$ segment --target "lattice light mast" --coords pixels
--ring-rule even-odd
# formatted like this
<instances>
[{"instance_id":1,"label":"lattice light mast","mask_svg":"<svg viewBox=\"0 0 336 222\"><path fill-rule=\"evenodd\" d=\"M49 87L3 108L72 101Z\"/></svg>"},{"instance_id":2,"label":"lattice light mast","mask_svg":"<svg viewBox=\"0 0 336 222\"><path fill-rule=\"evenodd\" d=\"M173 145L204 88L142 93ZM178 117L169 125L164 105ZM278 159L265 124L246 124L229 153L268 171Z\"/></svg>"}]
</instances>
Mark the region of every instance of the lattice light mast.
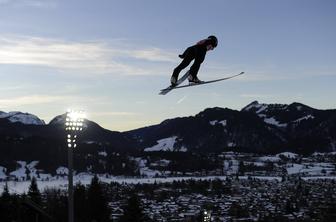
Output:
<instances>
[{"instance_id":1,"label":"lattice light mast","mask_svg":"<svg viewBox=\"0 0 336 222\"><path fill-rule=\"evenodd\" d=\"M69 110L66 115L65 128L67 132L67 136L66 141L67 139L68 155L68 208L68 222L73 222L74 220L74 208L73 187L73 149L77 147L77 134L81 131L83 130L83 126L85 115L83 111L79 111Z\"/></svg>"}]
</instances>

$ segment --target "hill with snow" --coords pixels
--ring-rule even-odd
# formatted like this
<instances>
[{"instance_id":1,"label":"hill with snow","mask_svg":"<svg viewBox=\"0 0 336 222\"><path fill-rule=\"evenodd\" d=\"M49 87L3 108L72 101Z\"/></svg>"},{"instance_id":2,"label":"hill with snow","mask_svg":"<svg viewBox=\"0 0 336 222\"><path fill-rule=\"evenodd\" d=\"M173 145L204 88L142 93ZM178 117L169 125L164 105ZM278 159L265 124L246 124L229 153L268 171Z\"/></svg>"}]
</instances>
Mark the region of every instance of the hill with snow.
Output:
<instances>
[{"instance_id":1,"label":"hill with snow","mask_svg":"<svg viewBox=\"0 0 336 222\"><path fill-rule=\"evenodd\" d=\"M15 122L21 123L27 125L45 125L45 122L36 116L32 114L19 112L8 112L8 113L0 111L0 118L2 119L6 119L13 123L17 123Z\"/></svg>"},{"instance_id":2,"label":"hill with snow","mask_svg":"<svg viewBox=\"0 0 336 222\"><path fill-rule=\"evenodd\" d=\"M75 161L76 169L81 172L94 172L103 173L108 172L115 175L131 175L137 172L149 174L158 174L158 170L150 170L145 167L137 170L138 162L149 162L142 157L150 155L152 160L159 156L166 155L172 158L173 169L192 167L201 168L208 164L206 160L202 159L205 154L228 152L228 151L254 153L259 154L261 160L277 163L281 158L296 159L296 155L330 152L336 152L336 110L320 110L298 103L286 104L261 104L257 102L253 102L239 111L226 108L215 107L206 109L194 116L176 118L165 120L159 124L125 132L117 132L104 129L94 122L86 119L83 131L78 138L78 149L75 149ZM65 114L57 116L47 125L35 115L18 112L12 112L8 113L0 112L0 167L0 177L4 177L6 168L8 173L20 169L29 169L29 165L19 166L17 161L24 161L28 163L38 160L38 165L46 173L54 173L59 167L67 165L66 133L64 129ZM162 167L162 163L157 159L154 166ZM235 167L239 162L231 162Z\"/></svg>"},{"instance_id":3,"label":"hill with snow","mask_svg":"<svg viewBox=\"0 0 336 222\"><path fill-rule=\"evenodd\" d=\"M318 150L324 152L331 152L336 150L336 110L321 110L315 109L300 103L293 103L289 105L283 104L261 104L255 101L245 107L240 111L217 107L207 109L194 116L178 118L163 121L161 124L147 127L127 132L132 137L137 140L140 146L148 151L152 147L164 149L163 142L168 138L177 138L172 147L177 150L185 146L189 151L212 152L218 152L231 150L240 152L277 153L288 151L299 153L312 153Z\"/></svg>"}]
</instances>

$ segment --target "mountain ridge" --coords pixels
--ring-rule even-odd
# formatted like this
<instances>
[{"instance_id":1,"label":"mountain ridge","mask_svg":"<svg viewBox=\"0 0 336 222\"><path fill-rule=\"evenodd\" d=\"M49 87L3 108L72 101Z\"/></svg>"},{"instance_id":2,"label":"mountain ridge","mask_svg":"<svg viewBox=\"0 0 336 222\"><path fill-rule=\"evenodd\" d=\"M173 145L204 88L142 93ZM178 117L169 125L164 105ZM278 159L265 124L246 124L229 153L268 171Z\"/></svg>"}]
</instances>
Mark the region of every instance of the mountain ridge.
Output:
<instances>
[{"instance_id":1,"label":"mountain ridge","mask_svg":"<svg viewBox=\"0 0 336 222\"><path fill-rule=\"evenodd\" d=\"M164 120L158 124L122 132L105 129L92 121L86 120L83 132L79 141L83 143L88 142L102 145L111 145L118 150L141 151L156 145L163 139L170 138L176 138L170 150L177 150L181 149L193 152L218 152L232 150L245 152L278 153L284 151L291 151L300 153L327 152L336 151L336 110L332 109L326 110L315 109L304 104L295 102L290 104L266 104L254 101L239 110L217 107L207 108L193 116L180 117ZM47 124L40 125L36 124L29 124L34 121L11 121L8 114L0 111L0 135L20 138L39 138L56 140L60 143L64 141L65 132L64 128L65 114L58 115ZM24 113L34 119L39 118L32 114ZM9 113L22 115L21 111Z\"/></svg>"},{"instance_id":2,"label":"mountain ridge","mask_svg":"<svg viewBox=\"0 0 336 222\"><path fill-rule=\"evenodd\" d=\"M184 167L184 161L188 161L190 167L196 164L203 156L216 155L230 151L265 155L286 152L291 152L303 155L308 155L314 153L331 152L336 151L336 110L320 110L298 103L293 103L288 105L280 104L260 104L255 101L240 110L234 110L227 108L215 107L206 109L193 116L179 117L165 120L158 124L123 132L113 131L105 129L89 119L85 121L84 129L76 140L78 145L74 152L74 162L77 170L81 172L110 173L114 175L133 175L137 172L137 164L135 160L143 158L148 159L162 157L171 159L172 163L171 167ZM13 122L6 118L0 118L0 166L7 168L9 172L17 169L17 161L25 161L30 162L39 161L39 167L46 172L55 172L61 166L67 166L66 132L64 125L66 114L55 116L48 124L41 125L27 124L20 122ZM207 163L203 158L203 165Z\"/></svg>"}]
</instances>

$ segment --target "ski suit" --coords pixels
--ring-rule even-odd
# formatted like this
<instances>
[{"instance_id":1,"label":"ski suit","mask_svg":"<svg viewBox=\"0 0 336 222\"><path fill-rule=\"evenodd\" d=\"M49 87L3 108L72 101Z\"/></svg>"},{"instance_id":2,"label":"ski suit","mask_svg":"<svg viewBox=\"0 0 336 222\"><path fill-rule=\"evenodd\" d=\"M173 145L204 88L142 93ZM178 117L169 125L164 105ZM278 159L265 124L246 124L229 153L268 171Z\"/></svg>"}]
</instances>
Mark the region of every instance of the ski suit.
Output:
<instances>
[{"instance_id":1,"label":"ski suit","mask_svg":"<svg viewBox=\"0 0 336 222\"><path fill-rule=\"evenodd\" d=\"M177 79L180 72L190 64L193 59L195 61L194 62L190 68L190 74L192 77L196 77L199 70L201 64L204 60L207 50L207 46L211 44L211 42L209 39L200 40L197 44L187 48L182 55L178 56L183 59L181 63L175 68L173 72L173 76Z\"/></svg>"}]
</instances>

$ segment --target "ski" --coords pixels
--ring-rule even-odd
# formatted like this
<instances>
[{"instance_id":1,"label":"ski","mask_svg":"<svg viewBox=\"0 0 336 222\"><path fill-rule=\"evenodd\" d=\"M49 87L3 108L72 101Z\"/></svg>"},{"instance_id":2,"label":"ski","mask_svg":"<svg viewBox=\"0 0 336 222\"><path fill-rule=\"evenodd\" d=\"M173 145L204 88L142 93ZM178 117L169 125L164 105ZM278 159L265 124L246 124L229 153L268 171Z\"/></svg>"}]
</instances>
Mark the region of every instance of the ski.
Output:
<instances>
[{"instance_id":1,"label":"ski","mask_svg":"<svg viewBox=\"0 0 336 222\"><path fill-rule=\"evenodd\" d=\"M211 83L217 82L230 79L238 76L244 74L244 72L241 72L241 73L231 76L223 78L207 81L204 81L200 83L191 83L187 85L178 86L178 85L174 87L171 87L168 92L167 92L163 94L162 92L165 92L162 90L160 94L160 95L164 95L168 93L170 91L174 89L177 89L182 88L195 86L202 85L206 84ZM165 90L169 89L167 88L168 89L163 89Z\"/></svg>"},{"instance_id":2,"label":"ski","mask_svg":"<svg viewBox=\"0 0 336 222\"><path fill-rule=\"evenodd\" d=\"M179 79L178 80L175 86L172 86L172 85L164 89L161 89L160 93L158 94L163 95L165 95L175 88L179 85L185 80L187 79L189 75L189 71L188 71Z\"/></svg>"}]
</instances>

